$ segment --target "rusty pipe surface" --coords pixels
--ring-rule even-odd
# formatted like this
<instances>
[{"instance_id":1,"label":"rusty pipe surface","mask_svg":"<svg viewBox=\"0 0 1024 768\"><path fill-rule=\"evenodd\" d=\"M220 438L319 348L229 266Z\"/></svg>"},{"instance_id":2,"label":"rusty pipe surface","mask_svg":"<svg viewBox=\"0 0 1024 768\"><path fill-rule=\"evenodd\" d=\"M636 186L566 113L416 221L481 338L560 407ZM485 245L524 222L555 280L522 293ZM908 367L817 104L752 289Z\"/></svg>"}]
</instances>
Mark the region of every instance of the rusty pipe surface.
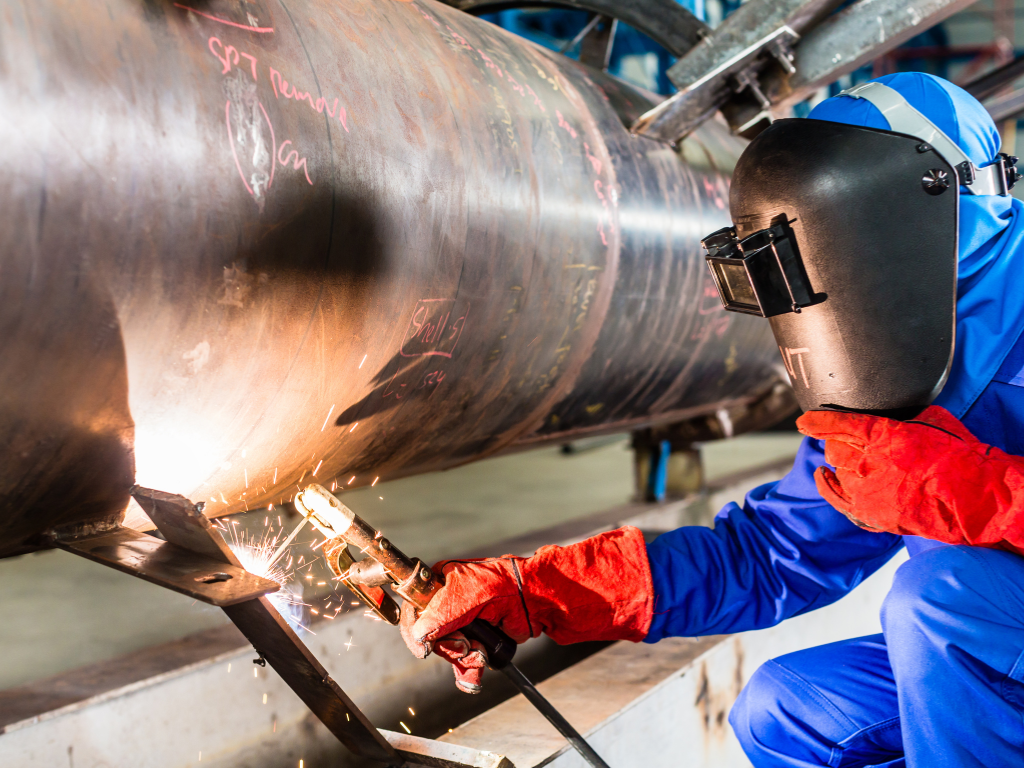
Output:
<instances>
[{"instance_id":1,"label":"rusty pipe surface","mask_svg":"<svg viewBox=\"0 0 1024 768\"><path fill-rule=\"evenodd\" d=\"M60 0L0 0L0 403L0 556L38 548L55 526L106 526L125 511L134 482L204 501L211 516L288 500L302 480L349 487L450 466L526 444L692 416L752 398L776 380L774 346L766 323L722 312L699 251L698 237L727 223L728 175L741 146L711 122L678 148L630 136L624 126L652 105L640 92L433 0L112 0L102 5Z\"/></svg>"}]
</instances>

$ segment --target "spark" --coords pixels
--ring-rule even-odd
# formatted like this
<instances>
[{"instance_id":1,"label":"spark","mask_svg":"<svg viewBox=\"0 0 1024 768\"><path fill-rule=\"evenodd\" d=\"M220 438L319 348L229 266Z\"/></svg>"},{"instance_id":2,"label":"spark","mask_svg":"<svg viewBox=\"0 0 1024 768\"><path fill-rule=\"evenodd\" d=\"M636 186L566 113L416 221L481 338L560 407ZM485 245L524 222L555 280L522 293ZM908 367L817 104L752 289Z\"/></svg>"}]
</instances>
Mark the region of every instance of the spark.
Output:
<instances>
[{"instance_id":1,"label":"spark","mask_svg":"<svg viewBox=\"0 0 1024 768\"><path fill-rule=\"evenodd\" d=\"M323 432L327 424L334 409L336 404L332 404L332 405L329 411L321 429L321 432Z\"/></svg>"},{"instance_id":2,"label":"spark","mask_svg":"<svg viewBox=\"0 0 1024 768\"><path fill-rule=\"evenodd\" d=\"M361 369L362 366L365 362L368 356L368 354L365 354L361 362L358 367L358 369Z\"/></svg>"},{"instance_id":3,"label":"spark","mask_svg":"<svg viewBox=\"0 0 1024 768\"><path fill-rule=\"evenodd\" d=\"M336 490L337 486L337 481L335 480L336 481L332 482L331 490L332 492Z\"/></svg>"},{"instance_id":4,"label":"spark","mask_svg":"<svg viewBox=\"0 0 1024 768\"><path fill-rule=\"evenodd\" d=\"M358 426L359 422L358 421L354 423L350 429L349 432L350 433Z\"/></svg>"},{"instance_id":5,"label":"spark","mask_svg":"<svg viewBox=\"0 0 1024 768\"><path fill-rule=\"evenodd\" d=\"M276 733L276 718L273 722L273 728L272 732Z\"/></svg>"},{"instance_id":6,"label":"spark","mask_svg":"<svg viewBox=\"0 0 1024 768\"><path fill-rule=\"evenodd\" d=\"M227 504L227 502L225 498L224 497L223 492L220 492L220 494L221 502Z\"/></svg>"},{"instance_id":7,"label":"spark","mask_svg":"<svg viewBox=\"0 0 1024 768\"><path fill-rule=\"evenodd\" d=\"M379 475L377 478L376 476L374 480L371 484L371 487L374 487L377 483L379 480Z\"/></svg>"},{"instance_id":8,"label":"spark","mask_svg":"<svg viewBox=\"0 0 1024 768\"><path fill-rule=\"evenodd\" d=\"M273 478L273 482L275 485L277 481L278 469L276 466L275 469Z\"/></svg>"},{"instance_id":9,"label":"spark","mask_svg":"<svg viewBox=\"0 0 1024 768\"><path fill-rule=\"evenodd\" d=\"M349 721L350 721L350 718L349 713L346 713L346 720Z\"/></svg>"},{"instance_id":10,"label":"spark","mask_svg":"<svg viewBox=\"0 0 1024 768\"><path fill-rule=\"evenodd\" d=\"M411 716L415 717L415 713L413 709L414 708L409 707L408 710Z\"/></svg>"},{"instance_id":11,"label":"spark","mask_svg":"<svg viewBox=\"0 0 1024 768\"><path fill-rule=\"evenodd\" d=\"M248 484L247 469L243 468L245 483L245 487L248 488Z\"/></svg>"},{"instance_id":12,"label":"spark","mask_svg":"<svg viewBox=\"0 0 1024 768\"><path fill-rule=\"evenodd\" d=\"M311 608L310 611L315 615L319 615L319 613L315 608Z\"/></svg>"},{"instance_id":13,"label":"spark","mask_svg":"<svg viewBox=\"0 0 1024 768\"><path fill-rule=\"evenodd\" d=\"M281 526L283 525L281 516L279 515L278 514L277 518L279 526ZM272 507L274 505L271 505L271 509Z\"/></svg>"},{"instance_id":14,"label":"spark","mask_svg":"<svg viewBox=\"0 0 1024 768\"><path fill-rule=\"evenodd\" d=\"M400 721L400 723L399 723L407 733L411 734L411 730L408 727L404 722Z\"/></svg>"},{"instance_id":15,"label":"spark","mask_svg":"<svg viewBox=\"0 0 1024 768\"><path fill-rule=\"evenodd\" d=\"M381 496L378 497L380 498L378 499L383 500L383 497Z\"/></svg>"},{"instance_id":16,"label":"spark","mask_svg":"<svg viewBox=\"0 0 1024 768\"><path fill-rule=\"evenodd\" d=\"M202 758L202 754L201 750L198 754L198 760L200 763Z\"/></svg>"},{"instance_id":17,"label":"spark","mask_svg":"<svg viewBox=\"0 0 1024 768\"><path fill-rule=\"evenodd\" d=\"M278 591L266 595L272 605L293 628L298 625L302 615L301 587L290 584L290 557L288 566L282 567L280 563L281 553L278 549L282 534L273 534L268 524L260 536L239 530L236 526L238 521L233 519L232 526L228 530L230 534L228 544L245 570L275 582L279 585ZM258 676L254 668L254 675Z\"/></svg>"},{"instance_id":18,"label":"spark","mask_svg":"<svg viewBox=\"0 0 1024 768\"><path fill-rule=\"evenodd\" d=\"M325 544L328 540L326 538L318 544L314 545L311 545L310 549L314 551Z\"/></svg>"},{"instance_id":19,"label":"spark","mask_svg":"<svg viewBox=\"0 0 1024 768\"><path fill-rule=\"evenodd\" d=\"M320 581L316 583L318 584L316 585L321 586L326 585L326 582L324 581Z\"/></svg>"},{"instance_id":20,"label":"spark","mask_svg":"<svg viewBox=\"0 0 1024 768\"><path fill-rule=\"evenodd\" d=\"M336 617L334 616L327 615L325 612L324 617L324 618L332 620Z\"/></svg>"},{"instance_id":21,"label":"spark","mask_svg":"<svg viewBox=\"0 0 1024 768\"><path fill-rule=\"evenodd\" d=\"M304 471L300 477L299 482L300 484L303 479L304 479L305 475L308 470L304 470ZM299 487L298 484L297 487Z\"/></svg>"},{"instance_id":22,"label":"spark","mask_svg":"<svg viewBox=\"0 0 1024 768\"><path fill-rule=\"evenodd\" d=\"M231 672L231 668L232 664L230 663L229 662L227 672L229 673Z\"/></svg>"},{"instance_id":23,"label":"spark","mask_svg":"<svg viewBox=\"0 0 1024 768\"><path fill-rule=\"evenodd\" d=\"M353 606L357 606L360 604L359 601L352 601L350 604Z\"/></svg>"},{"instance_id":24,"label":"spark","mask_svg":"<svg viewBox=\"0 0 1024 768\"><path fill-rule=\"evenodd\" d=\"M349 485L355 480L356 476L352 476L348 482Z\"/></svg>"},{"instance_id":25,"label":"spark","mask_svg":"<svg viewBox=\"0 0 1024 768\"><path fill-rule=\"evenodd\" d=\"M257 668L254 667L253 670L254 674L254 678L258 679L258 672Z\"/></svg>"},{"instance_id":26,"label":"spark","mask_svg":"<svg viewBox=\"0 0 1024 768\"><path fill-rule=\"evenodd\" d=\"M325 610L329 609L332 603L332 601L330 601L324 606L324 610ZM323 582L320 583L323 584Z\"/></svg>"},{"instance_id":27,"label":"spark","mask_svg":"<svg viewBox=\"0 0 1024 768\"><path fill-rule=\"evenodd\" d=\"M349 641L344 644L348 652L351 648L355 645L350 636Z\"/></svg>"},{"instance_id":28,"label":"spark","mask_svg":"<svg viewBox=\"0 0 1024 768\"><path fill-rule=\"evenodd\" d=\"M262 702L265 706L267 704L268 698L268 694L264 692Z\"/></svg>"},{"instance_id":29,"label":"spark","mask_svg":"<svg viewBox=\"0 0 1024 768\"><path fill-rule=\"evenodd\" d=\"M318 463L316 467L313 472L313 476L315 477L317 473L323 462L323 458Z\"/></svg>"},{"instance_id":30,"label":"spark","mask_svg":"<svg viewBox=\"0 0 1024 768\"><path fill-rule=\"evenodd\" d=\"M304 761L301 759L300 759L298 768L304 768Z\"/></svg>"},{"instance_id":31,"label":"spark","mask_svg":"<svg viewBox=\"0 0 1024 768\"><path fill-rule=\"evenodd\" d=\"M268 516L266 517L265 518L265 527L269 526L269 516Z\"/></svg>"}]
</instances>

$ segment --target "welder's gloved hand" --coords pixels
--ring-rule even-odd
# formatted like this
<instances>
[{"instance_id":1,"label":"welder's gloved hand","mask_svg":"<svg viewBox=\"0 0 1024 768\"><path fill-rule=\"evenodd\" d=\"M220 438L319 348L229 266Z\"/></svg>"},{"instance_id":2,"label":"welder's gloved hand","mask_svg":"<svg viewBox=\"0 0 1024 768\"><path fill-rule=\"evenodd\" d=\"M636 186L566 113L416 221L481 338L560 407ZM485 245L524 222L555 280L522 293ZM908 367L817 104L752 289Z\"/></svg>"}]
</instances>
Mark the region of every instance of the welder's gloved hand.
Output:
<instances>
[{"instance_id":1,"label":"welder's gloved hand","mask_svg":"<svg viewBox=\"0 0 1024 768\"><path fill-rule=\"evenodd\" d=\"M413 654L421 658L433 652L454 663L458 688L467 692L478 692L486 659L480 646L467 640L458 630L478 617L497 627L519 643L544 633L561 644L595 640L642 640L647 634L653 611L653 585L645 544L640 530L629 527L601 534L567 547L549 546L540 548L531 558L508 556L474 561L443 561L434 566L434 571L444 575L445 584L421 613L408 603L403 605L401 621L403 637Z\"/></svg>"},{"instance_id":2,"label":"welder's gloved hand","mask_svg":"<svg viewBox=\"0 0 1024 768\"><path fill-rule=\"evenodd\" d=\"M977 440L952 413L933 405L913 420L901 421L867 415L811 410L796 422L802 434L825 440L825 459L836 471L821 466L815 474L816 486L824 499L862 528L931 539L948 543L996 547L1024 554L1024 458L1011 455Z\"/></svg>"}]
</instances>

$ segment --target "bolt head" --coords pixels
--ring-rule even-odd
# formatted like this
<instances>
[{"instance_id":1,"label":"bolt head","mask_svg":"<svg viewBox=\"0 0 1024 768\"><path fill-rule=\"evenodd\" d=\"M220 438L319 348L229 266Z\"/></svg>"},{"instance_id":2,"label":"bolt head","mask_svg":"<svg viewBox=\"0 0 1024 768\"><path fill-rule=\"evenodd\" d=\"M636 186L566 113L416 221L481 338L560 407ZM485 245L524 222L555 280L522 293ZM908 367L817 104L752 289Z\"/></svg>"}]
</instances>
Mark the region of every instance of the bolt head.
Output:
<instances>
[{"instance_id":1,"label":"bolt head","mask_svg":"<svg viewBox=\"0 0 1024 768\"><path fill-rule=\"evenodd\" d=\"M950 180L948 172L942 169L930 169L923 175L921 183L924 190L931 195L939 195L946 191L950 186Z\"/></svg>"}]
</instances>

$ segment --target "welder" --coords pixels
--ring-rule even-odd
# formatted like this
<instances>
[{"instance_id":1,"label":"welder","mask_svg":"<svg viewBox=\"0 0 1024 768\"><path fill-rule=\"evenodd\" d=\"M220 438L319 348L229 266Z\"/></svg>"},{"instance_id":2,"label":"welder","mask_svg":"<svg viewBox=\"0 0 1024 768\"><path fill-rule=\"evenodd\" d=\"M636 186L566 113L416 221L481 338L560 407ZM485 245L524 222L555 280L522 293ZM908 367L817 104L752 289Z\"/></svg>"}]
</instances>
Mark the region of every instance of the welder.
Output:
<instances>
[{"instance_id":1,"label":"welder","mask_svg":"<svg viewBox=\"0 0 1024 768\"><path fill-rule=\"evenodd\" d=\"M805 120L780 121L771 127L777 151L801 152L785 138L809 132L838 147L815 155L830 165L826 173L786 188L787 201L803 195L817 206L839 206L819 223L785 209L778 227L804 227L794 236L805 266L793 272L792 311L772 327L776 333L843 303L813 291L828 265L828 220L841 222L861 209L843 190L854 190L867 208L899 163L927 162L938 167L913 181L949 203L928 222L894 204L868 225L832 233L836 250L881 256L879 273L866 282L858 316L833 317L815 330L817 342L848 358L837 376L857 380L827 392L797 422L805 437L790 473L720 510L713 527L683 527L646 544L639 530L627 526L568 547L542 547L535 555L439 564L447 583L422 613L410 608L402 614L403 635L414 654L438 653L453 663L459 688L479 691L485 658L457 629L479 616L521 642L544 633L561 643L595 640L657 641L669 636L700 636L764 628L839 600L905 547L911 557L898 568L881 612L882 632L796 652L771 660L754 673L729 714L735 733L754 766L908 766L938 768L1024 765L1024 400L1024 213L1009 193L998 131L982 106L965 91L941 79L917 72L880 77L874 89L848 91L819 103ZM949 333L937 337L949 350L927 407L909 415L896 409L841 407L840 398L870 378L872 387L904 385L877 375L887 364L862 361L893 355L910 377L924 362L908 347L876 349L856 335L876 311L899 309L913 281L885 280L884 265L918 257L912 248L892 254L876 233L902 229L922 234L952 232ZM791 377L825 393L832 370L811 382L803 352L780 343ZM856 149L888 138L912 147L897 158ZM739 230L744 224L737 212L738 166L733 189L733 218ZM917 124L926 126L933 140L907 138ZM910 305L904 322L914 328L916 313Z\"/></svg>"}]
</instances>

